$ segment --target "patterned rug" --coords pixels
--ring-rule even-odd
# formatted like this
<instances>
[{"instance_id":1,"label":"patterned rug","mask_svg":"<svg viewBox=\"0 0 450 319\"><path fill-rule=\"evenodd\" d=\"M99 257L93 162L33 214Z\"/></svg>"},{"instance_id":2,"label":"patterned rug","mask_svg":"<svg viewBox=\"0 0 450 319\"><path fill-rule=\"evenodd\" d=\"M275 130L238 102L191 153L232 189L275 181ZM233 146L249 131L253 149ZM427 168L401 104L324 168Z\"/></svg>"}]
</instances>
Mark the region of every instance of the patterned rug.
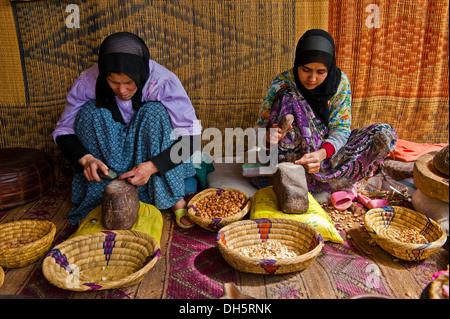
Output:
<instances>
[{"instance_id":1,"label":"patterned rug","mask_svg":"<svg viewBox=\"0 0 450 319\"><path fill-rule=\"evenodd\" d=\"M234 282L241 293L262 299L341 299L360 294L380 294L400 299L419 299L434 273L447 268L449 258L448 246L422 262L408 262L396 259L379 247L369 245L369 236L362 226L341 232L344 244L326 243L321 253L307 269L299 273L271 276L248 274L237 271L229 266L215 246L216 235L197 226L186 230L177 226L169 212L163 211L164 222L163 235L161 239L161 258L141 282L131 287L112 290L85 292L74 292L57 288L47 281L42 272L42 259L28 266L15 269L5 269L6 276L4 284L0 289L0 295L13 295L44 299L210 299L223 297L223 283ZM0 223L23 219L44 219L53 221L57 228L54 245L59 244L70 236L76 229L64 218L71 206L70 200L71 178L62 174L48 195L36 201L17 208L0 211Z\"/></svg>"},{"instance_id":2,"label":"patterned rug","mask_svg":"<svg viewBox=\"0 0 450 319\"><path fill-rule=\"evenodd\" d=\"M369 236L363 228L350 230L347 235L343 230L340 234L345 239L343 244L326 243L321 253L307 269L299 273L276 276L265 276L242 274L238 274L238 283L242 293L259 298L284 299L341 299L362 294L372 294L389 296L393 298L404 299L413 298L418 299L422 297L422 293L426 286L430 283L432 275L438 271L446 268L448 263L448 250L442 249L436 254L424 261L418 262L408 262L396 259L377 246L371 246L368 242ZM346 237L349 233L351 238Z\"/></svg>"},{"instance_id":3,"label":"patterned rug","mask_svg":"<svg viewBox=\"0 0 450 319\"><path fill-rule=\"evenodd\" d=\"M179 299L201 299L218 298L223 295L223 282L235 282L235 271L226 264L219 252L215 247L215 234L204 231L199 227L187 230L182 229L176 225L170 213L163 210L164 225L163 234L161 240L162 256L143 281L134 286L120 289L79 293L61 289L54 286L44 277L42 270L42 258L38 261L25 267L14 269L5 269L6 276L4 285L0 289L0 295L12 295L43 299L136 299L140 298ZM15 220L30 219L49 220L56 224L57 230L53 246L57 245L67 239L76 229L64 217L70 209L72 205L70 201L71 176L61 174L48 195L36 201L20 207L0 211L0 224Z\"/></svg>"},{"instance_id":4,"label":"patterned rug","mask_svg":"<svg viewBox=\"0 0 450 319\"><path fill-rule=\"evenodd\" d=\"M197 226L192 229L185 230L175 225L170 244L170 251L169 258L170 268L167 286L167 292L165 298L182 299L190 299L219 298L223 296L223 283L236 281L236 272L225 261L219 251L215 246L215 234L205 231Z\"/></svg>"}]
</instances>

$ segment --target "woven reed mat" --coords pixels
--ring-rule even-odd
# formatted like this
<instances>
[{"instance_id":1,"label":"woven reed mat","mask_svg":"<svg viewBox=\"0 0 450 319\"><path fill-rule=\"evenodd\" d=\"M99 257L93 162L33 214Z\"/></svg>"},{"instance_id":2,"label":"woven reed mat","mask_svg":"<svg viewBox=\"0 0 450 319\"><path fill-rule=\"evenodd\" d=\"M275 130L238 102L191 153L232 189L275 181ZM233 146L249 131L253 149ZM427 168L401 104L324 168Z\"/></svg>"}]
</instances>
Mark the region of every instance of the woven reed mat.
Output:
<instances>
[{"instance_id":1,"label":"woven reed mat","mask_svg":"<svg viewBox=\"0 0 450 319\"><path fill-rule=\"evenodd\" d=\"M119 31L133 31L145 40L149 47L152 59L171 70L179 77L191 99L203 128L218 128L223 136L226 128L252 128L258 118L260 106L268 85L275 75L292 67L296 42L307 29L322 28L329 31L335 39L338 65L349 77L352 89L352 127L357 128L377 122L392 124L400 138L420 143L448 141L449 90L448 79L448 43L449 1L413 0L394 1L384 0L376 1L380 27L374 27L374 3L366 0L256 0L238 1L230 0L128 1L114 0L106 1L88 0L75 2L80 10L80 28L70 28L66 26L68 2L47 0L35 1L18 1L0 0L0 79L2 83L0 90L0 147L33 145L56 157L61 155L50 135L63 110L67 92L81 72L96 62L98 46L107 35ZM205 135L204 145L212 140Z\"/></svg>"},{"instance_id":2,"label":"woven reed mat","mask_svg":"<svg viewBox=\"0 0 450 319\"><path fill-rule=\"evenodd\" d=\"M433 274L446 268L449 260L448 249L443 248L436 254L422 262L409 262L397 260L377 246L371 246L368 242L369 236L362 227L341 232L345 242L340 245L327 242L318 258L304 272L277 276L270 276L247 274L236 271L227 264L215 246L215 234L196 226L191 229L182 229L175 224L171 213L163 210L164 226L161 244L162 256L146 277L138 284L128 288L80 293L59 289L48 282L42 272L42 259L28 266L15 269L5 269L6 276L4 285L0 289L0 295L12 295L46 299L198 299L219 298L223 296L223 283L234 282L242 293L258 298L286 299L290 298L331 299L338 299L364 293L371 293L388 295L394 298L421 298L424 290L429 283ZM20 207L0 211L0 223L23 219L37 219L50 220L56 224L57 231L53 245L57 245L70 236L75 230L64 217L72 205L70 201L71 177L60 173L56 183L47 196L36 201Z\"/></svg>"}]
</instances>

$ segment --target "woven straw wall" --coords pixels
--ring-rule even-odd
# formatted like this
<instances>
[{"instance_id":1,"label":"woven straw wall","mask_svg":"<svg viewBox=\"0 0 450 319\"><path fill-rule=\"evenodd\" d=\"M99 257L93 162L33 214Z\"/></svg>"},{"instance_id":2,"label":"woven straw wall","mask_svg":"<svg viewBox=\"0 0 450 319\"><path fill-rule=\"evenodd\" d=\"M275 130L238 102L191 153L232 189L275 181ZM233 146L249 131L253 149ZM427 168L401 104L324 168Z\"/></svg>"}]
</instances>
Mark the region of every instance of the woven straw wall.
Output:
<instances>
[{"instance_id":1,"label":"woven straw wall","mask_svg":"<svg viewBox=\"0 0 450 319\"><path fill-rule=\"evenodd\" d=\"M51 139L51 133L64 108L65 96L80 72L96 62L98 46L108 34L119 31L131 31L142 37L150 48L151 57L177 74L188 92L204 128L215 127L224 132L225 127L246 129L253 126L258 116L260 102L272 77L292 66L294 49L298 38L309 28L324 28L336 38L338 64L351 80L353 95L353 129L375 122L387 122L395 127L400 138L418 142L448 142L448 1L302 0L248 0L244 1L218 0L115 0L111 1L71 0L80 10L79 28L68 28L66 24L68 1L18 1L0 0L0 126L0 147L31 146L44 150L58 158L62 157ZM373 12L366 12L367 6L375 2L379 9L379 28L372 28L368 20Z\"/></svg>"}]
</instances>

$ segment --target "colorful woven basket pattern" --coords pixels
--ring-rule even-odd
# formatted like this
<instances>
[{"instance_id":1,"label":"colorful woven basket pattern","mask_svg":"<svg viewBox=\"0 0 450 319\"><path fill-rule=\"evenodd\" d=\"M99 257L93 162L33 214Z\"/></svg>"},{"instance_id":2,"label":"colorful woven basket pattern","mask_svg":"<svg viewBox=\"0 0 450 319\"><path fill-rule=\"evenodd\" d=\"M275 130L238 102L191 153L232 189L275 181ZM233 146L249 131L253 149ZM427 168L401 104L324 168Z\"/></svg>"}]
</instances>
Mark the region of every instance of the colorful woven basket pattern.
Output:
<instances>
[{"instance_id":1,"label":"colorful woven basket pattern","mask_svg":"<svg viewBox=\"0 0 450 319\"><path fill-rule=\"evenodd\" d=\"M445 243L447 239L447 235L440 225L426 216L410 209L398 206L387 206L382 208L374 209L368 211L365 216L365 228L376 243L382 248L394 256L401 259L411 261L418 261L427 258L438 251ZM398 231L410 229L416 231L424 237L429 242L420 244L400 241L396 236Z\"/></svg>"},{"instance_id":2,"label":"colorful woven basket pattern","mask_svg":"<svg viewBox=\"0 0 450 319\"><path fill-rule=\"evenodd\" d=\"M74 237L58 245L48 253L43 262L43 274L54 285L63 289L75 291L86 291L110 289L131 286L141 281L160 258L161 254L158 242L150 235L137 231L105 231Z\"/></svg>"},{"instance_id":3,"label":"colorful woven basket pattern","mask_svg":"<svg viewBox=\"0 0 450 319\"><path fill-rule=\"evenodd\" d=\"M311 226L304 223L289 219L276 218L272 219L263 219L243 220L235 222L224 227L218 232L216 244L225 259L231 266L237 270L250 273L274 275L290 273L301 271L308 267L320 253L324 244L323 238L317 230ZM280 243L295 250L298 256L294 257L277 259L261 259L254 257L247 257L237 251L241 248L254 246L269 240Z\"/></svg>"}]
</instances>

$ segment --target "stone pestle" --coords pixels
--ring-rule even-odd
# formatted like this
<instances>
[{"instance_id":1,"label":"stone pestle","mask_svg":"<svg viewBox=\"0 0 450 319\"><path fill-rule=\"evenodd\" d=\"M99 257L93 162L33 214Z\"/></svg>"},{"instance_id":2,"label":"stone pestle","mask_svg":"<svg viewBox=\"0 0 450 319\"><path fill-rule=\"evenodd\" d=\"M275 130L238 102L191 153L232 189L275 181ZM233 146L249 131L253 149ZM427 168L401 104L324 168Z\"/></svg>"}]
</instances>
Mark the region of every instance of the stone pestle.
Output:
<instances>
[{"instance_id":1,"label":"stone pestle","mask_svg":"<svg viewBox=\"0 0 450 319\"><path fill-rule=\"evenodd\" d=\"M102 198L102 223L105 228L111 230L128 230L132 228L137 219L140 205L138 197L138 188L135 186L130 184L124 180L116 179L112 181L105 187Z\"/></svg>"},{"instance_id":2,"label":"stone pestle","mask_svg":"<svg viewBox=\"0 0 450 319\"><path fill-rule=\"evenodd\" d=\"M279 164L278 165L277 170L273 176L273 188L277 198L279 209L286 213L295 214L306 213L309 207L308 190L304 168L302 165L298 165L288 162L284 162Z\"/></svg>"}]
</instances>

